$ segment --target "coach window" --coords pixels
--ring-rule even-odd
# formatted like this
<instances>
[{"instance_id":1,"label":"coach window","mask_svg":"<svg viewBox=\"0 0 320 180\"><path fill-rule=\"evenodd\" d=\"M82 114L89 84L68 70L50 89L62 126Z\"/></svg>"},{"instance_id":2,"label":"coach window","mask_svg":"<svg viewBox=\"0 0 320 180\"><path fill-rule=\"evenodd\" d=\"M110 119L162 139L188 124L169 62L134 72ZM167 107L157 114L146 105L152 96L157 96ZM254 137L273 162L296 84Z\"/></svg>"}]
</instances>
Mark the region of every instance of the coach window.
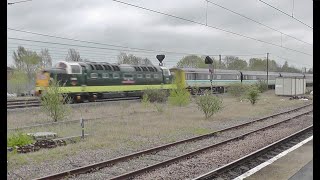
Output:
<instances>
[{"instance_id":1,"label":"coach window","mask_svg":"<svg viewBox=\"0 0 320 180\"><path fill-rule=\"evenodd\" d=\"M150 74L146 74L146 78L151 78L151 75Z\"/></svg>"},{"instance_id":2,"label":"coach window","mask_svg":"<svg viewBox=\"0 0 320 180\"><path fill-rule=\"evenodd\" d=\"M158 74L154 74L154 78L159 78Z\"/></svg>"},{"instance_id":3,"label":"coach window","mask_svg":"<svg viewBox=\"0 0 320 180\"><path fill-rule=\"evenodd\" d=\"M252 79L255 80L256 80L256 76L252 76Z\"/></svg>"},{"instance_id":4,"label":"coach window","mask_svg":"<svg viewBox=\"0 0 320 180\"><path fill-rule=\"evenodd\" d=\"M109 78L109 74L107 73L103 73L102 76L102 78L106 79Z\"/></svg>"},{"instance_id":5,"label":"coach window","mask_svg":"<svg viewBox=\"0 0 320 180\"><path fill-rule=\"evenodd\" d=\"M217 79L221 79L221 75L217 75Z\"/></svg>"},{"instance_id":6,"label":"coach window","mask_svg":"<svg viewBox=\"0 0 320 180\"><path fill-rule=\"evenodd\" d=\"M96 73L91 73L90 76L93 80L94 79L98 78L98 74Z\"/></svg>"},{"instance_id":7,"label":"coach window","mask_svg":"<svg viewBox=\"0 0 320 180\"><path fill-rule=\"evenodd\" d=\"M113 77L114 79L118 79L120 77L118 73L113 73Z\"/></svg>"},{"instance_id":8,"label":"coach window","mask_svg":"<svg viewBox=\"0 0 320 180\"><path fill-rule=\"evenodd\" d=\"M137 74L137 78L143 78L143 75L141 74Z\"/></svg>"}]
</instances>

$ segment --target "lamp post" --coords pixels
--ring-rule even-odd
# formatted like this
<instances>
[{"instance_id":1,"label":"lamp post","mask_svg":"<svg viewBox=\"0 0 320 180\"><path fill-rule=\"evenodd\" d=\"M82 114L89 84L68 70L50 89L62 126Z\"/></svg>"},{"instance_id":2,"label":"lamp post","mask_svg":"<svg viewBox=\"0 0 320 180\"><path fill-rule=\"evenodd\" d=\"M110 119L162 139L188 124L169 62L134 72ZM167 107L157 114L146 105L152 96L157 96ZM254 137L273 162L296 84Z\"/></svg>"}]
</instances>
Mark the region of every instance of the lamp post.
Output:
<instances>
[{"instance_id":1,"label":"lamp post","mask_svg":"<svg viewBox=\"0 0 320 180\"><path fill-rule=\"evenodd\" d=\"M268 61L269 53L267 53L267 90L269 86L268 85L268 70L269 72Z\"/></svg>"}]
</instances>

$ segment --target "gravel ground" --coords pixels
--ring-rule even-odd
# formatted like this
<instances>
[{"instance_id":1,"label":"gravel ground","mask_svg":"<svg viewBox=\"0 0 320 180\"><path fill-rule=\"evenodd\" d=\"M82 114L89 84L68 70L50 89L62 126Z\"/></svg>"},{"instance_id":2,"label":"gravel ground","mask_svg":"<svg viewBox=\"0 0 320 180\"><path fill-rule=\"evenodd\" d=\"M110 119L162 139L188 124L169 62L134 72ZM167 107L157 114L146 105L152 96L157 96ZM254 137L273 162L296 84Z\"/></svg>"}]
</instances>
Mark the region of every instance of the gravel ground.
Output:
<instances>
[{"instance_id":1,"label":"gravel ground","mask_svg":"<svg viewBox=\"0 0 320 180\"><path fill-rule=\"evenodd\" d=\"M101 148L92 150L82 150L81 146L85 147L87 145L84 143L77 147L77 154L70 154L56 160L52 161L45 161L41 160L41 163L37 163L36 161L32 161L32 163L18 167L8 171L7 179L19 179L19 176L23 177L23 179L29 179L46 175L59 172L67 169L71 169L80 166L86 165L97 162L109 159L141 150L153 147L157 145L167 143L172 141L169 139L182 139L189 138L195 135L191 133L186 133L177 129L175 133L171 133L170 135L166 135L166 139L160 136L155 136L149 137L136 135L129 140L135 139L138 141L143 141L144 143L134 148L130 148L122 146L124 148L118 148L114 149L106 147ZM209 125L212 130L220 129L237 124L249 121L254 118L248 119L237 119L225 121L213 121ZM144 167L143 160L137 159L133 167ZM149 160L155 162L162 158L171 158L163 155L156 156ZM288 108L279 108L278 110L279 112L287 110L293 108L292 107ZM172 153L178 152L186 148L182 146L181 148L175 151L173 149ZM68 146L64 147L60 147L62 150L69 151ZM120 172L110 172L112 177ZM48 156L51 156L50 150L44 150L44 152L48 151ZM141 166L138 164L142 164Z\"/></svg>"},{"instance_id":2,"label":"gravel ground","mask_svg":"<svg viewBox=\"0 0 320 180\"><path fill-rule=\"evenodd\" d=\"M255 133L246 137L242 140L236 141L231 142L208 151L202 154L187 160L184 160L166 167L166 168L159 169L137 177L134 179L191 179L208 172L219 167L223 165L231 162L243 156L259 149L278 140L287 136L314 123L311 115L298 118L289 122L267 130L260 132ZM100 179L94 177L92 179Z\"/></svg>"},{"instance_id":3,"label":"gravel ground","mask_svg":"<svg viewBox=\"0 0 320 180\"><path fill-rule=\"evenodd\" d=\"M127 162L119 163L114 166L103 169L96 173L86 174L78 176L73 179L107 179L117 175L124 174L122 173L142 168L147 166L153 164L170 159L170 158L179 156L183 154L188 153L193 151L216 143L221 142L232 137L238 136L238 135L261 128L274 123L279 122L286 118L293 117L293 116L312 109L312 107L307 108L290 114L282 115L276 118L271 118L267 121L259 123L255 123L246 128L242 128L237 130L233 130L221 133L216 137L207 138L200 141L190 143L186 143L170 148L166 149L165 151L161 151L155 154L146 155L140 158L134 159Z\"/></svg>"}]
</instances>

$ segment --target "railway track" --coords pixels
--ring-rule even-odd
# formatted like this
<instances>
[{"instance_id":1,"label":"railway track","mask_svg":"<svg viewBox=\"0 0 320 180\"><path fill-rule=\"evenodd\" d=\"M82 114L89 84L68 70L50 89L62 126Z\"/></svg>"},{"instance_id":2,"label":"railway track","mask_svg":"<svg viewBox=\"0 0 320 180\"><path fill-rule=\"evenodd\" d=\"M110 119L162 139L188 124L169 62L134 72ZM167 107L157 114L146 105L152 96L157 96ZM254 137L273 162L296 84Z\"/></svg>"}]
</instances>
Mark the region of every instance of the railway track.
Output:
<instances>
[{"instance_id":1,"label":"railway track","mask_svg":"<svg viewBox=\"0 0 320 180\"><path fill-rule=\"evenodd\" d=\"M102 171L100 174L104 174L103 179L126 179L138 176L139 175L180 161L197 155L226 143L243 139L245 137L254 133L266 130L279 125L313 112L312 103L298 108L264 117L245 123L219 130L214 132L164 145L141 151L109 160L100 162L54 174L37 179L60 179L81 174L85 175L91 172ZM130 168L126 168L129 162L139 161L141 159L147 159L148 163L142 165L142 167L136 166ZM125 172L120 174L112 173L112 170L117 168L125 169ZM226 133L230 133L227 137ZM85 176L84 179L88 179Z\"/></svg>"},{"instance_id":2,"label":"railway track","mask_svg":"<svg viewBox=\"0 0 320 180\"><path fill-rule=\"evenodd\" d=\"M33 98L35 99L19 100L7 100L7 110L11 110L28 108L35 107L40 107L41 105L41 103L39 99ZM124 98L119 98L101 99L97 100L94 102L86 102L75 104L71 104L71 106L78 106L82 104L90 104L107 102L120 101L129 101L141 99L140 97L126 97Z\"/></svg>"},{"instance_id":3,"label":"railway track","mask_svg":"<svg viewBox=\"0 0 320 180\"><path fill-rule=\"evenodd\" d=\"M25 99L15 100L11 100L7 99L7 109L17 109L31 107L39 107L41 105L39 99L35 98L33 99Z\"/></svg>"},{"instance_id":4,"label":"railway track","mask_svg":"<svg viewBox=\"0 0 320 180\"><path fill-rule=\"evenodd\" d=\"M280 140L258 150L254 152L221 167L209 172L199 176L192 180L201 180L230 179L236 179L236 180L245 178L245 177L249 176L248 170L255 168L261 164L264 163L290 148L302 142L313 135L313 125L305 128L295 133ZM245 174L248 173L248 175Z\"/></svg>"}]
</instances>

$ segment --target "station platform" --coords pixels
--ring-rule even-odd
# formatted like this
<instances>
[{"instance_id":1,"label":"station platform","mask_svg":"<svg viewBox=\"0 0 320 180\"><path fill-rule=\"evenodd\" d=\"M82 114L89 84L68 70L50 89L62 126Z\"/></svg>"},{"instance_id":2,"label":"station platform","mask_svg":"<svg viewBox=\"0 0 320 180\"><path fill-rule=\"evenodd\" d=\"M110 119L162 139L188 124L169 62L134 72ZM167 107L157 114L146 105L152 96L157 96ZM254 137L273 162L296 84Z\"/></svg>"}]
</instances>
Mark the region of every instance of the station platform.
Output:
<instances>
[{"instance_id":1,"label":"station platform","mask_svg":"<svg viewBox=\"0 0 320 180\"><path fill-rule=\"evenodd\" d=\"M283 180L313 180L313 139L305 144L282 157L271 164L263 168L259 171L244 179L246 180L268 180L272 179Z\"/></svg>"}]
</instances>

